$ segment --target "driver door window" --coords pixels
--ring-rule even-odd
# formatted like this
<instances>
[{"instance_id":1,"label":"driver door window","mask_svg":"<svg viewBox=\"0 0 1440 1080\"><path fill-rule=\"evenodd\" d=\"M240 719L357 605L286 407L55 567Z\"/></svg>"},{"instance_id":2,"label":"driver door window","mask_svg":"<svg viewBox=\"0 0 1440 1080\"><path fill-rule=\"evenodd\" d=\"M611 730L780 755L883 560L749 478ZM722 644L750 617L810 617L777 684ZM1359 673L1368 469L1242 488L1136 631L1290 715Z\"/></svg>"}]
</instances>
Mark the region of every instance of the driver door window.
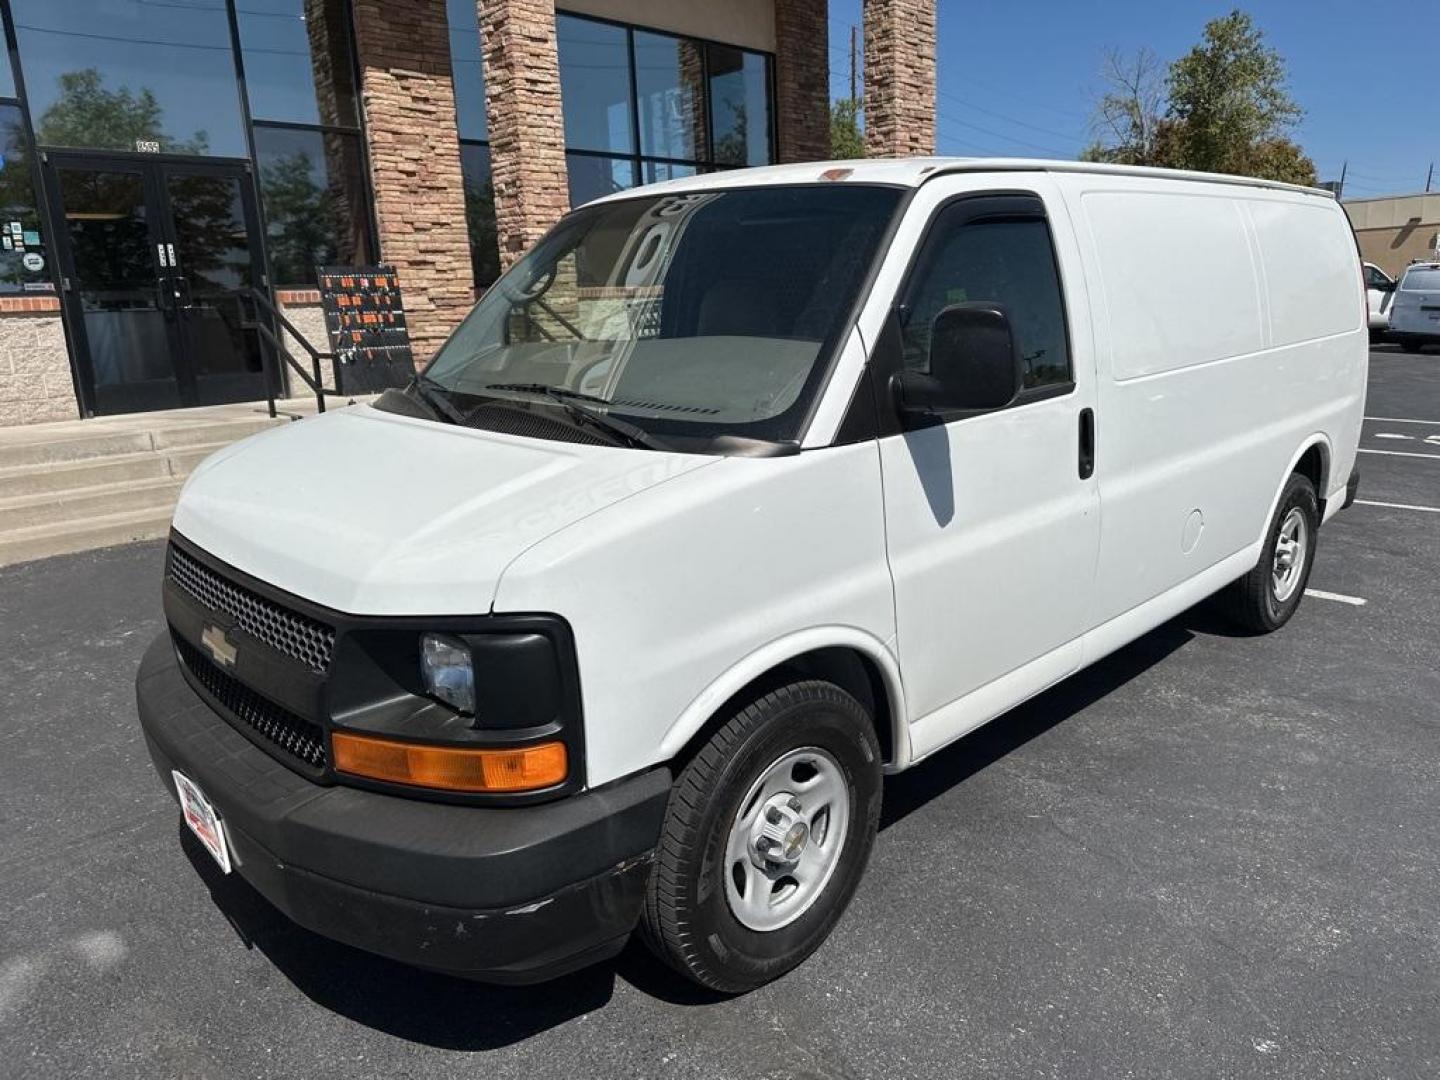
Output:
<instances>
[{"instance_id":1,"label":"driver door window","mask_svg":"<svg viewBox=\"0 0 1440 1080\"><path fill-rule=\"evenodd\" d=\"M1007 314L1025 366L1024 389L1070 386L1073 382L1064 310L1054 251L1047 223L1042 217L1011 217L973 220L947 227L947 222L970 212L962 200L938 215L919 268L909 286L900 321L906 367L927 371L931 328L936 315L949 304L990 300L1001 306Z\"/></svg>"}]
</instances>

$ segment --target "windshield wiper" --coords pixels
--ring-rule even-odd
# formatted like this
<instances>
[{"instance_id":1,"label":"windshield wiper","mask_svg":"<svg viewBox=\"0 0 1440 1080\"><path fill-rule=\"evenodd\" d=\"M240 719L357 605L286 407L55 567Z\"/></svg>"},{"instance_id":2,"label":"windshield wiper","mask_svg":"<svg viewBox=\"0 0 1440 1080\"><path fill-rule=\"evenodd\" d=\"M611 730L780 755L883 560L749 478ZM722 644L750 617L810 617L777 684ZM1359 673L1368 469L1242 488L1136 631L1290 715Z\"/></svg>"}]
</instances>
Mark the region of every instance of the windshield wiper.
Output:
<instances>
[{"instance_id":1,"label":"windshield wiper","mask_svg":"<svg viewBox=\"0 0 1440 1080\"><path fill-rule=\"evenodd\" d=\"M633 446L661 451L670 451L671 447L636 425L617 418L588 404L593 403L609 406L610 402L606 399L561 387L538 383L499 383L487 385L485 389L534 394L548 398L561 406L574 420L587 422L614 437L619 437Z\"/></svg>"},{"instance_id":2,"label":"windshield wiper","mask_svg":"<svg viewBox=\"0 0 1440 1080\"><path fill-rule=\"evenodd\" d=\"M416 374L412 384L421 400L437 414L437 419L442 417L452 423L463 426L467 423L465 416L442 395L449 392L444 386L422 374Z\"/></svg>"}]
</instances>

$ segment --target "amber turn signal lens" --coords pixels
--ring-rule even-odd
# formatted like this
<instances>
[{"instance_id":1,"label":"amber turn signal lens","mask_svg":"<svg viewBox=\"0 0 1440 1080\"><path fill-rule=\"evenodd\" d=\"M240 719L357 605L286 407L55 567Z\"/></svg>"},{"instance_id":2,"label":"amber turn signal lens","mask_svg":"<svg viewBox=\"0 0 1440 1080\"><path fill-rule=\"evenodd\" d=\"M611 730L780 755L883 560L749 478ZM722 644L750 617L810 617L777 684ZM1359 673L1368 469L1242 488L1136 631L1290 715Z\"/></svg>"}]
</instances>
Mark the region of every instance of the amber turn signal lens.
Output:
<instances>
[{"instance_id":1,"label":"amber turn signal lens","mask_svg":"<svg viewBox=\"0 0 1440 1080\"><path fill-rule=\"evenodd\" d=\"M464 792L521 792L547 788L563 782L567 775L567 755L564 743L550 742L513 749L473 749L414 744L348 732L335 732L331 737L336 771L361 777L426 788Z\"/></svg>"}]
</instances>

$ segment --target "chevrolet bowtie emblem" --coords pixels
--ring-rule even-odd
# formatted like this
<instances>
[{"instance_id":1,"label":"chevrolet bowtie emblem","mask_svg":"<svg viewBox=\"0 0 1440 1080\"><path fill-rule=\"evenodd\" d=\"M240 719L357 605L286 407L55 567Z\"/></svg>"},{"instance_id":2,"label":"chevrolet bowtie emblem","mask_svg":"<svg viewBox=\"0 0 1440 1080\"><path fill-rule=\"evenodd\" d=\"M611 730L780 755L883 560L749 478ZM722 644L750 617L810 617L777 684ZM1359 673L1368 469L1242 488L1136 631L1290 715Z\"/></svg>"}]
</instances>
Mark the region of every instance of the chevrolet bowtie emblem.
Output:
<instances>
[{"instance_id":1,"label":"chevrolet bowtie emblem","mask_svg":"<svg viewBox=\"0 0 1440 1080\"><path fill-rule=\"evenodd\" d=\"M237 655L237 646L228 639L224 631L215 626L205 625L201 637L201 644L209 653L216 663L223 667L228 668L234 665Z\"/></svg>"}]
</instances>

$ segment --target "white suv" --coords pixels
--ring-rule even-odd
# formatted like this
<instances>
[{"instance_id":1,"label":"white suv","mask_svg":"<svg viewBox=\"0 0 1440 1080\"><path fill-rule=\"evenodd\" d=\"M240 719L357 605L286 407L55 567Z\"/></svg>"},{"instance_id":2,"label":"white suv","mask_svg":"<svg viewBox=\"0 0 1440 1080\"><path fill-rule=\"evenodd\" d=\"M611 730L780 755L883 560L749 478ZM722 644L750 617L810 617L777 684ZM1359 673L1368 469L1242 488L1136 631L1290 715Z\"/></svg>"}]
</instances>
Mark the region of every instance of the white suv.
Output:
<instances>
[{"instance_id":1,"label":"white suv","mask_svg":"<svg viewBox=\"0 0 1440 1080\"><path fill-rule=\"evenodd\" d=\"M1390 335L1406 352L1417 352L1425 344L1440 345L1440 262L1418 262L1410 265L1401 277L1390 308Z\"/></svg>"}]
</instances>

